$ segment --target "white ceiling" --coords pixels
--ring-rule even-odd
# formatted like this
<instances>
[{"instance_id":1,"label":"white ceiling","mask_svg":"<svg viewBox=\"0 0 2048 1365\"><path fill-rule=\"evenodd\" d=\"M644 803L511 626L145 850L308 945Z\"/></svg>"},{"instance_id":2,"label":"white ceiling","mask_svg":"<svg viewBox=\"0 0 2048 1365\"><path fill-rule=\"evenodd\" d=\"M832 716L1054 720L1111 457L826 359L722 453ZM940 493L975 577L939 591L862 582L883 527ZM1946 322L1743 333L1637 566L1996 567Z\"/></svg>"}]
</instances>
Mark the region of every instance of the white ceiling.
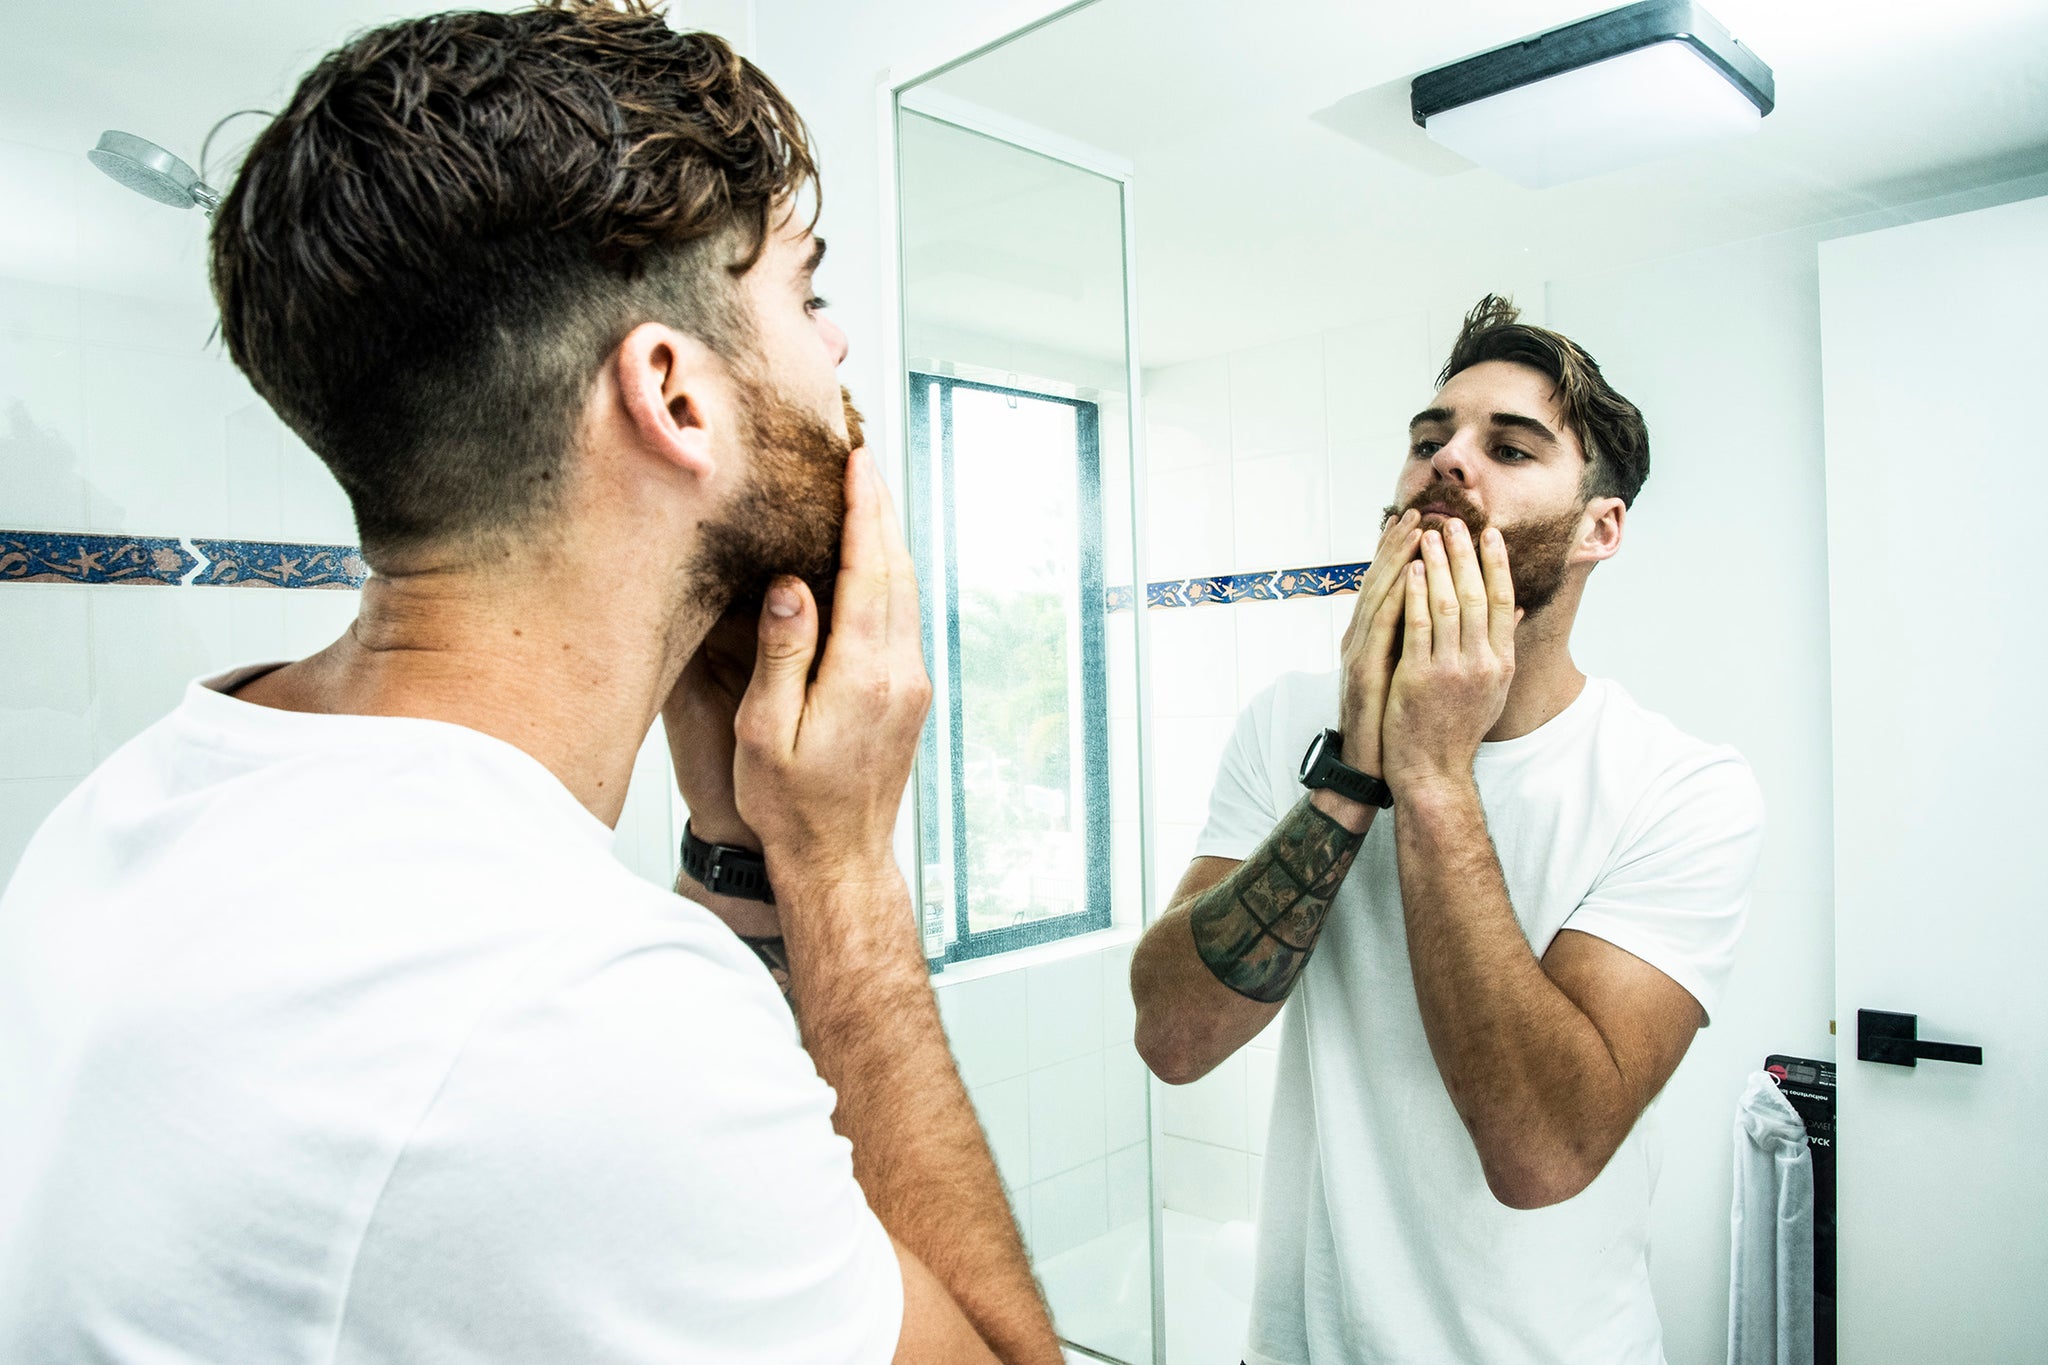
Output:
<instances>
[{"instance_id":1,"label":"white ceiling","mask_svg":"<svg viewBox=\"0 0 2048 1365\"><path fill-rule=\"evenodd\" d=\"M1141 335L1146 365L1175 362L1465 292L1543 280L1870 212L2048 170L2048 6L2032 0L1706 0L1709 10L1775 69L1778 105L1753 139L1545 191L1526 191L1435 146L1408 117L1406 84L1416 73L1586 15L1584 0L1458 0L1425 6L1314 0L1255 6L1236 0L1104 0L938 78L938 90L1129 159L1135 165ZM1012 202L1009 238L1029 243L1069 210L1054 196L1040 206ZM1034 323L1010 298L1006 321L1042 333L1058 327L1050 314Z\"/></svg>"}]
</instances>

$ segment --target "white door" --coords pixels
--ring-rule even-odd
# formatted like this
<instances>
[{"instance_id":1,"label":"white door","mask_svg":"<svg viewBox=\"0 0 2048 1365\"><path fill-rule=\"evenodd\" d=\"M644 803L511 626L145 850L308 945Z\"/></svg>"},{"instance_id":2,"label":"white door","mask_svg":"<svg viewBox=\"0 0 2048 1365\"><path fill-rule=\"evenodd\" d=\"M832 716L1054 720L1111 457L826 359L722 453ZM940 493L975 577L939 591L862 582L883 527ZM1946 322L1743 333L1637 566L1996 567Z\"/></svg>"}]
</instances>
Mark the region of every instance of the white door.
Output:
<instances>
[{"instance_id":1,"label":"white door","mask_svg":"<svg viewBox=\"0 0 2048 1365\"><path fill-rule=\"evenodd\" d=\"M2048 721L2048 197L1823 244L1820 252L1832 622L1838 1039L1839 1337L1844 1365L2004 1365L2048 1360ZM1915 1015L1920 1040L1981 1046L1982 1065L1925 1060L1912 1067L1857 1060L1859 1010Z\"/></svg>"}]
</instances>

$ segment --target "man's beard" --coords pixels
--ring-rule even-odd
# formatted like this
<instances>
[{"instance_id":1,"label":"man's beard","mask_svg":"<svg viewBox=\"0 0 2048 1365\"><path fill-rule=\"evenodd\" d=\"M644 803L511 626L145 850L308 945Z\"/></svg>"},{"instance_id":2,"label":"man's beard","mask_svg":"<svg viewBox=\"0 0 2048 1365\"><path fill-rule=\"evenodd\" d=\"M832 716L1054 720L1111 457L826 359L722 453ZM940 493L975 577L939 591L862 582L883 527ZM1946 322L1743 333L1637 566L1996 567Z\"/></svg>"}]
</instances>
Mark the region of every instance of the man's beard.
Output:
<instances>
[{"instance_id":1,"label":"man's beard","mask_svg":"<svg viewBox=\"0 0 2048 1365\"><path fill-rule=\"evenodd\" d=\"M1508 556L1517 605L1531 618L1548 606L1564 584L1570 550L1577 542L1581 510L1568 510L1549 516L1531 518L1518 523L1499 527ZM1459 485L1438 479L1416 494L1405 507L1390 505L1383 510L1389 522L1410 508L1435 504L1466 524L1476 546L1488 522Z\"/></svg>"},{"instance_id":2,"label":"man's beard","mask_svg":"<svg viewBox=\"0 0 2048 1365\"><path fill-rule=\"evenodd\" d=\"M860 416L845 388L841 390L850 440L839 436L818 416L804 410L754 376L742 373L737 380L741 433L750 464L746 480L728 509L703 527L692 574L706 603L722 614L729 610L758 615L769 583L780 574L802 578L824 611L839 568L847 460L862 440Z\"/></svg>"}]
</instances>

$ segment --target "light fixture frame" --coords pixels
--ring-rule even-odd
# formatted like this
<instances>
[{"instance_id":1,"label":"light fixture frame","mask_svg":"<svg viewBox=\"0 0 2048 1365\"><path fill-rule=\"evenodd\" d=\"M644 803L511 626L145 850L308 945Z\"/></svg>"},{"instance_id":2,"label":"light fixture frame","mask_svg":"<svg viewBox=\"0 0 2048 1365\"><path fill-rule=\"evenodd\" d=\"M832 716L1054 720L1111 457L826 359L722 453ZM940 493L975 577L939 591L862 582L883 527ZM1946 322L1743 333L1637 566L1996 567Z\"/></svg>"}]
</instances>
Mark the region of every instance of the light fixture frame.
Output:
<instances>
[{"instance_id":1,"label":"light fixture frame","mask_svg":"<svg viewBox=\"0 0 2048 1365\"><path fill-rule=\"evenodd\" d=\"M1636 3L1523 39L1421 74L1411 84L1412 121L1423 127L1435 115L1666 41L1684 41L1713 66L1765 116L1776 104L1772 70L1693 0L1642 0Z\"/></svg>"}]
</instances>

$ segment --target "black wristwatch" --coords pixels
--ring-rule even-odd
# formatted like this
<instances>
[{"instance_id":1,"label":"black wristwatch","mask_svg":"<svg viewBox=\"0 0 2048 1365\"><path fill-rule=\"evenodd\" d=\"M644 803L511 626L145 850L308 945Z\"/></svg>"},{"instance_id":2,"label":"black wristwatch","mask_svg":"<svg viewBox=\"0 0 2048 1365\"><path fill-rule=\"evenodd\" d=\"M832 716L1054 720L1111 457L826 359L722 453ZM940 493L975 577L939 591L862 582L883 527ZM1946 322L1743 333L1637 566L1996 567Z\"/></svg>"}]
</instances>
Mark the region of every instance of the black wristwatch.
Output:
<instances>
[{"instance_id":1,"label":"black wristwatch","mask_svg":"<svg viewBox=\"0 0 2048 1365\"><path fill-rule=\"evenodd\" d=\"M1312 789L1328 789L1355 801L1384 809L1393 806L1393 796L1385 781L1341 762L1342 734L1335 729L1324 729L1313 739L1302 761L1300 779L1303 786Z\"/></svg>"},{"instance_id":2,"label":"black wristwatch","mask_svg":"<svg viewBox=\"0 0 2048 1365\"><path fill-rule=\"evenodd\" d=\"M762 854L736 846L711 843L698 838L687 821L681 846L681 864L685 873L712 893L774 904L774 898Z\"/></svg>"}]
</instances>

